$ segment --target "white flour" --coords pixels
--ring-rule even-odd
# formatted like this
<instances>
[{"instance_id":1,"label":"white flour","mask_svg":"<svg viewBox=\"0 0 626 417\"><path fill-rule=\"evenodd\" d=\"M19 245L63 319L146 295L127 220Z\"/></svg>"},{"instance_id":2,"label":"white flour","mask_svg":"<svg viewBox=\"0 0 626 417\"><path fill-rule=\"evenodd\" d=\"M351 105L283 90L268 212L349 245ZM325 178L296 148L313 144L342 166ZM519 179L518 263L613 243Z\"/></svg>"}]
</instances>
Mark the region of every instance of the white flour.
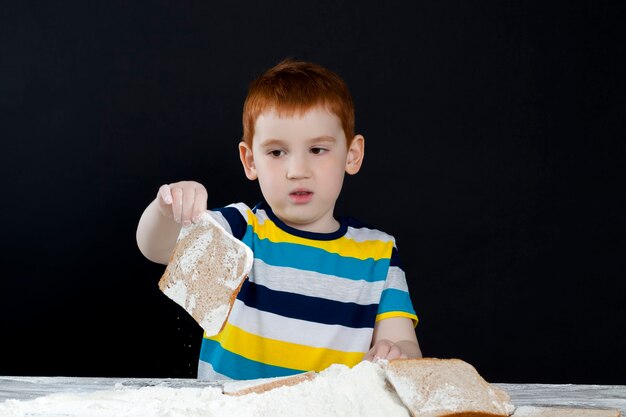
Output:
<instances>
[{"instance_id":1,"label":"white flour","mask_svg":"<svg viewBox=\"0 0 626 417\"><path fill-rule=\"evenodd\" d=\"M188 291L186 283L182 279L174 282L163 290L164 294L187 310L191 314L193 313L193 309L195 306L195 298L194 296L193 306L191 302L187 303Z\"/></svg>"},{"instance_id":2,"label":"white flour","mask_svg":"<svg viewBox=\"0 0 626 417\"><path fill-rule=\"evenodd\" d=\"M195 240L186 248L184 253L181 254L178 261L180 267L184 274L188 275L191 274L195 275L199 272L195 269L199 260L207 253L208 246L213 242L213 230L209 228L206 229L200 229L202 233L197 234ZM179 240L181 240L182 236L188 236L190 227L181 229Z\"/></svg>"},{"instance_id":3,"label":"white flour","mask_svg":"<svg viewBox=\"0 0 626 417\"><path fill-rule=\"evenodd\" d=\"M408 413L395 394L391 393L386 386L383 371L378 365L368 362L362 362L351 369L342 365L334 365L319 374L317 378L292 386L282 387L260 394L250 394L238 397L225 395L217 388L184 388L148 387L136 389L122 388L85 394L54 394L28 401L10 400L0 404L0 416L7 417L45 416L84 417L186 417L191 416L214 417L264 417L287 416L316 417L320 416L365 417L408 417Z\"/></svg>"},{"instance_id":4,"label":"white flour","mask_svg":"<svg viewBox=\"0 0 626 417\"><path fill-rule=\"evenodd\" d=\"M229 311L229 306L225 305L221 305L207 312L204 317L199 323L201 327L205 330L206 334L213 335L219 333L223 323L226 321Z\"/></svg>"}]
</instances>

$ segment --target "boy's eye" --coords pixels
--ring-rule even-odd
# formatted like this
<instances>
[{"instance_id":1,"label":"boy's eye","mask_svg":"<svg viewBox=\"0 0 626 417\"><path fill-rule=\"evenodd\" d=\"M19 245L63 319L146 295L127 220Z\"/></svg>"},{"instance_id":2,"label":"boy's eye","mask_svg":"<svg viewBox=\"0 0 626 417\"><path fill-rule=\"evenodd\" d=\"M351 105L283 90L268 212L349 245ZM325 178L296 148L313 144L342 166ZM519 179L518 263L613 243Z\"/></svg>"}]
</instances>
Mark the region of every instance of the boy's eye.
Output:
<instances>
[{"instance_id":1,"label":"boy's eye","mask_svg":"<svg viewBox=\"0 0 626 417\"><path fill-rule=\"evenodd\" d=\"M315 154L316 155L320 154L326 151L326 149L325 148L315 147L313 148L311 148L311 153Z\"/></svg>"},{"instance_id":2,"label":"boy's eye","mask_svg":"<svg viewBox=\"0 0 626 417\"><path fill-rule=\"evenodd\" d=\"M283 153L283 151L281 150L272 150L268 152L268 154L274 157L280 157Z\"/></svg>"}]
</instances>

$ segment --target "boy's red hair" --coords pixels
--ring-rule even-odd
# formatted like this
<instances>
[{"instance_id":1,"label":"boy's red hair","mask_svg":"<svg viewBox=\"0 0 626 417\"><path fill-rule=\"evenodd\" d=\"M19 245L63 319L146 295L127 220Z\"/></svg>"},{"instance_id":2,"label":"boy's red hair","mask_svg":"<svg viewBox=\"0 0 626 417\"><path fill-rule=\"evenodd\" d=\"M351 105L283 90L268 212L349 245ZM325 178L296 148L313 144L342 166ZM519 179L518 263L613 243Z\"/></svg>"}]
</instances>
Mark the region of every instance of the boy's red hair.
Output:
<instances>
[{"instance_id":1,"label":"boy's red hair","mask_svg":"<svg viewBox=\"0 0 626 417\"><path fill-rule=\"evenodd\" d=\"M251 147L256 120L265 110L274 109L282 116L301 115L315 106L322 106L335 115L340 119L348 144L354 138L354 107L352 99L346 84L337 74L321 66L311 63L286 59L268 70L250 84L248 94L244 104L243 117L243 141Z\"/></svg>"}]
</instances>

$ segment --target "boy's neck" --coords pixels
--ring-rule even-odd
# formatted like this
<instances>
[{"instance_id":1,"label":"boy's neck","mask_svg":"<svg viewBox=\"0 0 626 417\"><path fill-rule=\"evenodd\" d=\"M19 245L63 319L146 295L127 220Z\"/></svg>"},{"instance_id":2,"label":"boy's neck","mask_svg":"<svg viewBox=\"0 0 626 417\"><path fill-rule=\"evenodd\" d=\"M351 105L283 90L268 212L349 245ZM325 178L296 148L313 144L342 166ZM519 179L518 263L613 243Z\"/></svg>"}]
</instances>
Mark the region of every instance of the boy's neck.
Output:
<instances>
[{"instance_id":1,"label":"boy's neck","mask_svg":"<svg viewBox=\"0 0 626 417\"><path fill-rule=\"evenodd\" d=\"M281 228L288 232L300 232L304 234L316 234L323 238L338 234L343 234L344 225L333 216L327 221L319 222L304 225L291 223L286 221L278 216L269 205L266 201L259 207L265 209L271 219Z\"/></svg>"},{"instance_id":2,"label":"boy's neck","mask_svg":"<svg viewBox=\"0 0 626 417\"><path fill-rule=\"evenodd\" d=\"M333 233L339 230L340 226L340 222L333 217L331 220L322 224L304 225L291 225L281 219L283 223L291 227L300 231L312 233L316 233L325 234Z\"/></svg>"}]
</instances>

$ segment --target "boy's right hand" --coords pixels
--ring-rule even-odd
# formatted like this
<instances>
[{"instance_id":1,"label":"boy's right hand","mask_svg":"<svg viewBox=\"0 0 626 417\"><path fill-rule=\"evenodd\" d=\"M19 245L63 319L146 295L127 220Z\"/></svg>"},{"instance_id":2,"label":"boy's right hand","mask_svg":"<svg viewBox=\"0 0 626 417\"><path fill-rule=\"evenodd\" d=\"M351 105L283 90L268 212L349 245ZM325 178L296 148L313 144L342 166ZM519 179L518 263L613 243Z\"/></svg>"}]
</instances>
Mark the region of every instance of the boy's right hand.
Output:
<instances>
[{"instance_id":1,"label":"boy's right hand","mask_svg":"<svg viewBox=\"0 0 626 417\"><path fill-rule=\"evenodd\" d=\"M156 200L160 212L165 216L172 219L177 223L181 223L185 226L198 222L201 216L207 209L207 201L208 195L204 186L198 182L192 181L183 181L174 183L162 185L159 189Z\"/></svg>"}]
</instances>

